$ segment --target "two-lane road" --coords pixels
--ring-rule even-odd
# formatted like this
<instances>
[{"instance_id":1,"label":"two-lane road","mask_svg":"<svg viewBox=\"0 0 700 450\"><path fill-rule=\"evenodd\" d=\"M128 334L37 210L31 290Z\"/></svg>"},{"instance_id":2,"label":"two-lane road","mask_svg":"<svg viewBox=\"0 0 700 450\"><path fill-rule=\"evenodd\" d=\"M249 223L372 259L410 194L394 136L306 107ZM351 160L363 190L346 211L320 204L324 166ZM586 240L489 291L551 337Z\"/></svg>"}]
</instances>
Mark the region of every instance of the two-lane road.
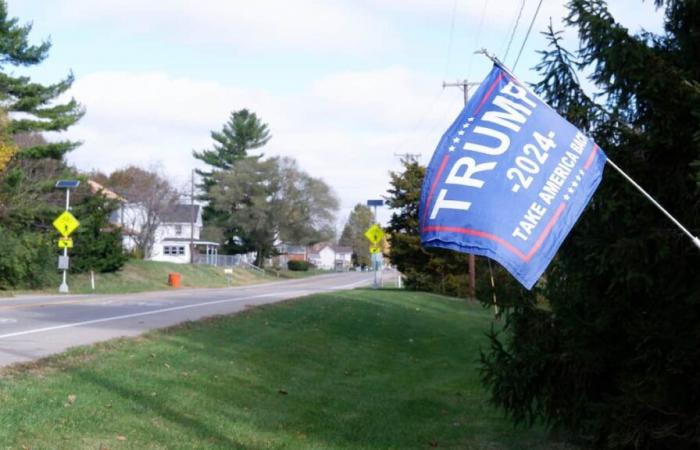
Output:
<instances>
[{"instance_id":1,"label":"two-lane road","mask_svg":"<svg viewBox=\"0 0 700 450\"><path fill-rule=\"evenodd\" d=\"M322 292L372 285L373 277L371 273L348 272L311 277L302 279L220 289L190 289L162 291L134 294L109 295L25 296L0 300L0 366L23 361L30 361L74 347L123 336L135 336L149 330L173 325L189 320L196 320L210 315L235 313L249 307Z\"/></svg>"}]
</instances>

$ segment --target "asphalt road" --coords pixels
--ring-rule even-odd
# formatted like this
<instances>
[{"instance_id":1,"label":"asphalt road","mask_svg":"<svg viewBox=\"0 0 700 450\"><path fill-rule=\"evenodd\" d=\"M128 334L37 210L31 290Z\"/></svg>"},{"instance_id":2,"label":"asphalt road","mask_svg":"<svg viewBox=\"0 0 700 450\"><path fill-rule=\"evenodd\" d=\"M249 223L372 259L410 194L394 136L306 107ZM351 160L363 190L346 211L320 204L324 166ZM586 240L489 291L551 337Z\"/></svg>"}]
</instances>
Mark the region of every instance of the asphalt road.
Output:
<instances>
[{"instance_id":1,"label":"asphalt road","mask_svg":"<svg viewBox=\"0 0 700 450\"><path fill-rule=\"evenodd\" d=\"M0 300L0 366L33 360L74 347L124 336L136 336L149 330L168 326L213 315L234 313L253 306L277 302L311 294L371 285L373 281L373 273L349 272L247 286L217 289L188 289L117 295L78 295L20 296Z\"/></svg>"}]
</instances>

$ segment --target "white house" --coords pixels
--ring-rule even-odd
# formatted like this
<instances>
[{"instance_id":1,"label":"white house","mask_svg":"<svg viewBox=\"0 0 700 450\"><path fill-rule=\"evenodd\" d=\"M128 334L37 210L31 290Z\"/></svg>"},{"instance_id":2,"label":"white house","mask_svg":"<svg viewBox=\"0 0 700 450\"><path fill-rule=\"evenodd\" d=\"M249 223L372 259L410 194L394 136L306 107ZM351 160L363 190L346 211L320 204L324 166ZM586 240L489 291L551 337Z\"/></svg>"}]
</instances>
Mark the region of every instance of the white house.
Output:
<instances>
[{"instance_id":1,"label":"white house","mask_svg":"<svg viewBox=\"0 0 700 450\"><path fill-rule=\"evenodd\" d=\"M186 205L178 204L171 207L162 213L160 218L161 222L156 230L154 243L151 253L147 259L158 261L181 263L188 263L192 262L191 251L191 246L194 247L195 258L200 257L211 259L217 256L219 243L201 240L200 235L203 226L202 215L202 209L200 205Z\"/></svg>"},{"instance_id":2,"label":"white house","mask_svg":"<svg viewBox=\"0 0 700 450\"><path fill-rule=\"evenodd\" d=\"M191 263L191 243L194 248L194 258L214 259L218 253L219 243L201 240L200 235L203 226L202 215L202 209L200 205L188 205L178 204L172 206L160 214L159 221L154 237L154 242L150 254L144 257L149 260L179 263ZM112 223L119 224L122 229L123 246L128 251L133 250L136 245L133 236L140 231L147 217L145 207L136 203L125 203L111 216Z\"/></svg>"},{"instance_id":3,"label":"white house","mask_svg":"<svg viewBox=\"0 0 700 450\"><path fill-rule=\"evenodd\" d=\"M318 268L326 270L347 270L351 265L352 247L344 247L327 244L322 244L312 248L312 249L308 254L308 261L312 263Z\"/></svg>"}]
</instances>

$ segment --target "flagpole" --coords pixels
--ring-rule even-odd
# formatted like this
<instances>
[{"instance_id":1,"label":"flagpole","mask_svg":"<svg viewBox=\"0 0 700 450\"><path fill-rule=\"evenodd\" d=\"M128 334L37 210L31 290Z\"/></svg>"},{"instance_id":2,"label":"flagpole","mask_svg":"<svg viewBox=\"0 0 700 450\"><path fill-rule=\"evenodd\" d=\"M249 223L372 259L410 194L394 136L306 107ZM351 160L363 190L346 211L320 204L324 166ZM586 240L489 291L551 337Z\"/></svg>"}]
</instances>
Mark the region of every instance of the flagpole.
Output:
<instances>
[{"instance_id":1,"label":"flagpole","mask_svg":"<svg viewBox=\"0 0 700 450\"><path fill-rule=\"evenodd\" d=\"M628 175L611 160L608 158L606 162L625 178L628 181L665 215L678 227L691 239L696 246L700 249L700 238L694 235L686 228L672 215L664 208L648 193Z\"/></svg>"},{"instance_id":2,"label":"flagpole","mask_svg":"<svg viewBox=\"0 0 700 450\"><path fill-rule=\"evenodd\" d=\"M682 231L689 237L698 249L700 249L700 238L694 235L685 227L672 215L664 208L647 192L608 157L606 157L606 162L629 182L650 201ZM492 62L500 67L512 77L517 79L514 75L498 58L491 54L486 49L482 49L475 52L477 54L482 54L489 58ZM521 86L526 89L551 109L551 107L538 96L525 86Z\"/></svg>"}]
</instances>

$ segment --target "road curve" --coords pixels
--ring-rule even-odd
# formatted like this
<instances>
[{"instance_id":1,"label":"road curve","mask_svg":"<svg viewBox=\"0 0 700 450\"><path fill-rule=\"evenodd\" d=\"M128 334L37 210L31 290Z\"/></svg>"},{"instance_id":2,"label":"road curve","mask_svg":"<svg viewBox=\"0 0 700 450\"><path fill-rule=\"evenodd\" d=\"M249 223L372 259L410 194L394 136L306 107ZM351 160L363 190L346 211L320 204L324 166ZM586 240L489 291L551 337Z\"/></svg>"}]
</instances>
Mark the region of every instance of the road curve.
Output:
<instances>
[{"instance_id":1,"label":"road curve","mask_svg":"<svg viewBox=\"0 0 700 450\"><path fill-rule=\"evenodd\" d=\"M104 295L22 296L0 300L0 366L33 360L63 351L71 347L89 344L118 337L139 335L147 331L213 315L234 313L253 306L276 302L311 294L371 285L373 280L372 273L348 272L254 285L215 289L185 289L132 294Z\"/></svg>"}]
</instances>

